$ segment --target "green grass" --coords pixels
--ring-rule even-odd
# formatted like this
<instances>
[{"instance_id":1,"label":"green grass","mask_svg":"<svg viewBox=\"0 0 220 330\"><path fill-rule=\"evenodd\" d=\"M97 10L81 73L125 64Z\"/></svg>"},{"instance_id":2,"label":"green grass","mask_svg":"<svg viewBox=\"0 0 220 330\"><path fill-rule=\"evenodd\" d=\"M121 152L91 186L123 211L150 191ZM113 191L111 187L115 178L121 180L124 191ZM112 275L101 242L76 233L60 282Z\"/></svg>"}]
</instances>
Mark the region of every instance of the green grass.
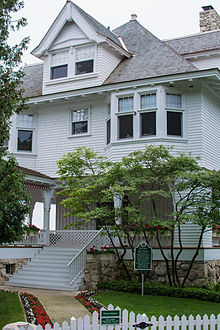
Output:
<instances>
[{"instance_id":1,"label":"green grass","mask_svg":"<svg viewBox=\"0 0 220 330\"><path fill-rule=\"evenodd\" d=\"M15 293L8 292L4 292L0 291L0 329L7 324L20 321L25 321L24 313L17 294Z\"/></svg>"},{"instance_id":2,"label":"green grass","mask_svg":"<svg viewBox=\"0 0 220 330\"><path fill-rule=\"evenodd\" d=\"M217 315L220 313L220 304L218 303L206 301L202 301L194 299L159 296L154 296L146 295L142 296L137 294L123 292L109 291L94 295L94 298L101 303L107 307L110 303L115 307L119 306L122 310L126 309L130 312L132 311L136 314L140 313L141 314L145 313L149 317L154 315L158 318L162 314L165 318L168 314L173 317L174 315L182 316L183 314L187 316L200 314L201 316L205 314L210 315L212 314Z\"/></svg>"}]
</instances>

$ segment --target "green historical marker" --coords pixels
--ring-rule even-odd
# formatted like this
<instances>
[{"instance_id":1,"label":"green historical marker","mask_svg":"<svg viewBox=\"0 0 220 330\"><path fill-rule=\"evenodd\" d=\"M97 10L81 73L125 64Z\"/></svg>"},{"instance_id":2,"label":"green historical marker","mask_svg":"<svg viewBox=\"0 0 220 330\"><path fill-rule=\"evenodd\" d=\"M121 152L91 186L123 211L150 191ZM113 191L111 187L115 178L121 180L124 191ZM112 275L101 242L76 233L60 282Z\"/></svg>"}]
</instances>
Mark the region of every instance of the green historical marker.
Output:
<instances>
[{"instance_id":1,"label":"green historical marker","mask_svg":"<svg viewBox=\"0 0 220 330\"><path fill-rule=\"evenodd\" d=\"M136 249L135 247L135 254L134 265L134 269L140 271L142 274L142 297L144 294L144 274L147 270L151 270L152 268L152 250L147 244L145 241L142 241Z\"/></svg>"},{"instance_id":2,"label":"green historical marker","mask_svg":"<svg viewBox=\"0 0 220 330\"><path fill-rule=\"evenodd\" d=\"M100 324L103 325L120 325L121 317L121 311L119 310L103 310L101 311L100 320Z\"/></svg>"}]
</instances>

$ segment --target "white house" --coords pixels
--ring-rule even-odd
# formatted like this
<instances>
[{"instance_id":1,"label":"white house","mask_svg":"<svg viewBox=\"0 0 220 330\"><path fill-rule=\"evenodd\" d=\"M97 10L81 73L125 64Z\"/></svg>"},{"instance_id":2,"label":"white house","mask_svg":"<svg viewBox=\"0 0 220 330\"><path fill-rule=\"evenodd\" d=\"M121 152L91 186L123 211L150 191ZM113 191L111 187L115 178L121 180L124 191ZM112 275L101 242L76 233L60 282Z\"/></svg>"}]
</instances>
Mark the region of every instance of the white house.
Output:
<instances>
[{"instance_id":1,"label":"white house","mask_svg":"<svg viewBox=\"0 0 220 330\"><path fill-rule=\"evenodd\" d=\"M168 40L160 40L139 23L136 15L132 15L129 21L113 31L105 27L71 1L67 2L38 46L31 53L42 60L42 64L25 66L26 77L24 87L29 98L29 112L14 116L9 145L9 150L17 159L27 176L26 184L33 193L33 206L36 201L44 201L44 229L49 230L49 214L51 198L56 199L57 208L56 217L56 229L61 231L66 223L72 222L71 218L63 218L63 211L54 193L57 187L57 160L71 150L82 145L91 147L112 161L120 160L122 156L151 144L173 146L176 152L185 152L200 157L200 165L212 169L220 169L220 129L220 17L212 6L204 6L200 15L200 33ZM203 242L204 252L201 260L216 260L219 249L213 247L211 231L205 237ZM193 246L195 228L188 227L185 231L185 246ZM88 229L96 229L93 224ZM44 192L42 199L42 188Z\"/></svg>"}]
</instances>

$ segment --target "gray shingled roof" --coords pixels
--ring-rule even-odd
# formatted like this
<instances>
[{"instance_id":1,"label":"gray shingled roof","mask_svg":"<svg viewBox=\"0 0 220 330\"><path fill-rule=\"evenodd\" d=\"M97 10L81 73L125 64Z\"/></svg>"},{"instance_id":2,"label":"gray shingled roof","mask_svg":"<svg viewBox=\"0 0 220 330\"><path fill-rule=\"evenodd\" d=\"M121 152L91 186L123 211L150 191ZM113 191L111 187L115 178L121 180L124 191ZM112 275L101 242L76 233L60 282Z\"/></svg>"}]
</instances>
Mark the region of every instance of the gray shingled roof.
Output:
<instances>
[{"instance_id":1,"label":"gray shingled roof","mask_svg":"<svg viewBox=\"0 0 220 330\"><path fill-rule=\"evenodd\" d=\"M108 84L134 80L166 75L187 72L196 71L196 68L165 43L158 39L135 20L132 20L113 31L121 37L127 48L134 56L130 59L123 60L106 80L104 84Z\"/></svg>"},{"instance_id":2,"label":"gray shingled roof","mask_svg":"<svg viewBox=\"0 0 220 330\"><path fill-rule=\"evenodd\" d=\"M103 25L96 20L91 16L88 14L74 3L71 1L70 1L74 6L76 9L83 17L94 29L97 33L110 39L117 44L122 47L122 45L118 39L118 37L112 32Z\"/></svg>"},{"instance_id":3,"label":"gray shingled roof","mask_svg":"<svg viewBox=\"0 0 220 330\"><path fill-rule=\"evenodd\" d=\"M24 81L23 87L25 90L25 96L30 97L34 97L42 95L43 74L43 64L38 64L36 65L29 65L24 67L25 76Z\"/></svg>"},{"instance_id":4,"label":"gray shingled roof","mask_svg":"<svg viewBox=\"0 0 220 330\"><path fill-rule=\"evenodd\" d=\"M170 40L165 40L166 44L173 48L175 50L180 54L185 54L210 50L220 49L220 30L216 30L218 31L206 32L208 33L202 33L190 36L183 37Z\"/></svg>"}]
</instances>

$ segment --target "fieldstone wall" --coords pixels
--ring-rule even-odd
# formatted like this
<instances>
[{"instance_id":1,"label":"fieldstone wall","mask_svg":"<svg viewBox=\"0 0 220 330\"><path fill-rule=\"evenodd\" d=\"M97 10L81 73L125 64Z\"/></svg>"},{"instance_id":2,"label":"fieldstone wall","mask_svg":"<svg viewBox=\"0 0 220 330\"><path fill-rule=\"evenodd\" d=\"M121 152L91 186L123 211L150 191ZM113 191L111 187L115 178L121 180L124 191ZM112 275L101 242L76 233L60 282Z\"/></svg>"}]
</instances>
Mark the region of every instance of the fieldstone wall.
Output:
<instances>
[{"instance_id":1,"label":"fieldstone wall","mask_svg":"<svg viewBox=\"0 0 220 330\"><path fill-rule=\"evenodd\" d=\"M13 273L18 271L19 267L20 268L30 260L30 258L27 258L23 259L0 259L0 285L3 285L6 280L8 280Z\"/></svg>"},{"instance_id":2,"label":"fieldstone wall","mask_svg":"<svg viewBox=\"0 0 220 330\"><path fill-rule=\"evenodd\" d=\"M214 9L210 9L212 10L208 10L200 12L200 32L204 32L216 30L220 29L220 17L216 10Z\"/></svg>"},{"instance_id":3,"label":"fieldstone wall","mask_svg":"<svg viewBox=\"0 0 220 330\"><path fill-rule=\"evenodd\" d=\"M97 283L100 281L110 281L119 278L125 277L125 275L121 265L118 264L116 257L112 254L100 255L95 256L91 255L87 255L87 259L85 271L85 285L86 289L97 289ZM198 261L194 263L193 267L191 271L186 285L190 286L194 286L201 287L210 282L214 284L218 283L220 280L220 260L212 260L214 261L202 262ZM166 272L166 267L164 261L152 261L152 270L146 272L146 280L161 283L168 283L168 278ZM189 265L189 261L179 261L177 265L178 267L180 277L180 281L182 281L187 270ZM127 267L133 279L139 279L139 272L133 270L133 261L126 261Z\"/></svg>"}]
</instances>

